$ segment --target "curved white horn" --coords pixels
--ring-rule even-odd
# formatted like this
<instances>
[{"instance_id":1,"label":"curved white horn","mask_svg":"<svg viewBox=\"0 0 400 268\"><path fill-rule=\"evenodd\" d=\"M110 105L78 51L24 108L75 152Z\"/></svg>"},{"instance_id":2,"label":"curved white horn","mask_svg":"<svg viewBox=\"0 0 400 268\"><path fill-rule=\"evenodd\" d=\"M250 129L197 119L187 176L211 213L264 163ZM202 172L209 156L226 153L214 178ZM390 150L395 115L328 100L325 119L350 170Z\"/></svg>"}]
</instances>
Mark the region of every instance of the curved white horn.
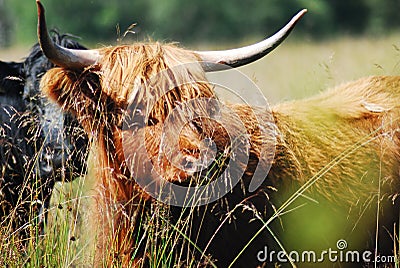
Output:
<instances>
[{"instance_id":1,"label":"curved white horn","mask_svg":"<svg viewBox=\"0 0 400 268\"><path fill-rule=\"evenodd\" d=\"M287 25L272 36L258 43L244 47L234 49L219 51L195 51L202 61L202 67L207 72L217 71L226 69L230 67L236 68L253 62L265 56L281 44L285 40L301 17L308 11L304 9L296 14Z\"/></svg>"}]
</instances>

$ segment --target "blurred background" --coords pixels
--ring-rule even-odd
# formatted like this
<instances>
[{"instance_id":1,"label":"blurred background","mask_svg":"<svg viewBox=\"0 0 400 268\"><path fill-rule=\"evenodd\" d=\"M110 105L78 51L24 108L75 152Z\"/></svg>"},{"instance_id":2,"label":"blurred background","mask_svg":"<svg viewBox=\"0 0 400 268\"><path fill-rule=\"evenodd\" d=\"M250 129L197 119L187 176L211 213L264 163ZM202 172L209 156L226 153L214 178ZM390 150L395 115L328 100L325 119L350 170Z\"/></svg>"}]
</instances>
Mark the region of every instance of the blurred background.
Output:
<instances>
[{"instance_id":1,"label":"blurred background","mask_svg":"<svg viewBox=\"0 0 400 268\"><path fill-rule=\"evenodd\" d=\"M61 31L81 36L86 43L108 43L120 39L131 25L135 23L133 38L140 40L148 38L169 41L178 41L184 44L214 43L218 42L235 43L251 38L259 38L272 33L288 21L290 17L302 8L310 9L307 17L296 30L296 38L310 38L314 40L333 38L339 35L386 35L392 32L400 30L400 21L399 17L400 5L400 0L353 0L349 1L327 0L195 0L188 1L184 0L91 0L87 1L77 0L60 1L50 0L43 0L46 9L49 26L55 27ZM24 43L31 43L35 41L36 9L35 0L0 0L0 46L6 46Z\"/></svg>"},{"instance_id":2,"label":"blurred background","mask_svg":"<svg viewBox=\"0 0 400 268\"><path fill-rule=\"evenodd\" d=\"M80 37L79 42L88 47L95 48L114 44L153 40L168 42L178 42L182 46L194 49L225 49L250 44L274 33L302 8L307 8L309 12L302 18L289 38L279 48L264 59L240 69L258 85L271 103L310 96L329 87L364 76L379 75L400 74L400 0L353 0L349 1L331 0L144 0L67 0L63 1L49 0L41 0L45 7L49 28L54 28ZM29 48L37 41L36 32L37 14L35 0L0 0L0 60L20 60L29 53Z\"/></svg>"}]
</instances>

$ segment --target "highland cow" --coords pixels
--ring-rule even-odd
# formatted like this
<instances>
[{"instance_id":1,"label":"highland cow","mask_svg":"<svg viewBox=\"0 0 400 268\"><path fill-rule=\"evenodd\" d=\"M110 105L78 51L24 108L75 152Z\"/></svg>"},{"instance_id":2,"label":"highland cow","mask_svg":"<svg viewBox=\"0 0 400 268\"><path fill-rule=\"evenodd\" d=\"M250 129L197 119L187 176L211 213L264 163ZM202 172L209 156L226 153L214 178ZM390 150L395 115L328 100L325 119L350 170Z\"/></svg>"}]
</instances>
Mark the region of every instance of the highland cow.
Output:
<instances>
[{"instance_id":1,"label":"highland cow","mask_svg":"<svg viewBox=\"0 0 400 268\"><path fill-rule=\"evenodd\" d=\"M29 226L39 226L43 232L43 223L47 213L53 188L57 181L69 181L85 174L88 140L86 135L76 120L70 114L64 113L55 103L51 103L39 92L39 84L41 77L46 71L54 66L43 54L38 44L36 44L24 62L0 62L0 129L1 133L0 156L1 169L0 182L0 219L2 228L8 232L21 234L21 238L25 239L31 236L33 229ZM66 35L61 35L54 31L53 41L62 46L75 49L86 49Z\"/></svg>"},{"instance_id":2,"label":"highland cow","mask_svg":"<svg viewBox=\"0 0 400 268\"><path fill-rule=\"evenodd\" d=\"M211 113L220 112L225 124L198 115L186 122L184 103L195 102L188 113L210 112L203 99L218 99L213 85L207 82L206 72L241 66L263 57L279 45L288 35L305 11L301 11L289 24L272 37L254 45L233 50L204 52L185 50L174 45L155 43L124 45L87 51L65 49L53 44L47 33L43 7L38 0L38 38L44 53L57 67L47 72L41 82L41 90L67 111L72 112L95 142L98 192L97 221L100 225L96 261L96 265L118 263L124 266L146 267L151 263L183 266L254 267L289 259L288 255L276 254L283 246L288 253L292 250L321 251L329 248L338 249L336 242L345 238L351 250L373 250L374 254L394 254L397 236L399 156L399 115L400 77L368 77L333 88L310 99L285 103L274 106L271 113L264 107L225 103L232 113L212 109ZM191 209L163 204L157 201L150 193L165 191L165 182L171 182L175 185L198 187L222 179L226 185L230 184L231 173L224 173L233 164L232 171L244 169L239 182L220 199ZM200 171L192 168L192 163L200 157L209 140L214 142L215 160ZM250 192L249 187L257 166L266 166L272 161L271 169L256 192ZM176 111L171 130L177 140L176 148L165 147L164 125ZM163 229L156 229L164 222L172 229L178 229L172 237ZM159 259L153 250L161 246L164 253ZM247 161L240 161L240 154L250 153ZM261 153L272 145L275 153ZM242 146L233 154L235 140ZM174 246L162 248L171 240ZM171 199L175 198L173 190L168 192ZM174 153L180 156L177 162L174 158ZM272 256L264 249L273 250ZM245 133L239 128L244 125Z\"/></svg>"}]
</instances>

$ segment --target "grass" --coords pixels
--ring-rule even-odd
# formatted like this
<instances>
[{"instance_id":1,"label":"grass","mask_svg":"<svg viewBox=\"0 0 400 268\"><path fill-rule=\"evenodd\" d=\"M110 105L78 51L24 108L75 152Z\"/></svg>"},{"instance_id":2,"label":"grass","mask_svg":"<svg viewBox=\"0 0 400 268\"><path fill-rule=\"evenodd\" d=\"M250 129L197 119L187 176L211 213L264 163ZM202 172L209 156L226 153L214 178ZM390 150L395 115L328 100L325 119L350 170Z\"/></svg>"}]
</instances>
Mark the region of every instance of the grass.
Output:
<instances>
[{"instance_id":1,"label":"grass","mask_svg":"<svg viewBox=\"0 0 400 268\"><path fill-rule=\"evenodd\" d=\"M20 245L19 237L15 235L10 236L6 229L1 235L2 241L0 253L0 265L3 267L71 267L72 263L82 263L82 247L77 244L79 237L78 230L84 224L81 218L81 211L84 211L82 204L85 202L85 198L79 191L83 188L75 182L63 187L57 185L54 192L52 205L49 211L49 218L47 223L45 236L40 235L37 229L31 227L31 233L34 234L32 239L28 241L26 249ZM77 266L83 267L81 264Z\"/></svg>"},{"instance_id":2,"label":"grass","mask_svg":"<svg viewBox=\"0 0 400 268\"><path fill-rule=\"evenodd\" d=\"M315 43L306 41L302 42L297 41L287 42L266 58L239 70L255 81L267 98L269 102L273 104L286 100L308 97L335 85L369 75L393 75L400 74L400 35L394 35L377 40L365 38L355 39L348 37L338 40ZM58 184L53 195L45 237L40 237L36 230L32 230L36 241L30 241L26 249L22 249L18 242L16 237L9 233L6 225L1 229L0 234L2 241L0 249L0 266L5 267L91 267L95 250L94 245L96 235L90 223L90 212L94 209L93 188L93 182L96 178L89 171L89 176L85 178L80 178L71 183ZM184 239L190 244L189 238L184 236L182 230L190 227L190 222L186 221L173 225L162 217L146 219L146 231L150 238L149 241L143 241L148 249L151 267L173 267L175 258L170 253L177 239ZM19 48L0 52L0 59L5 60L18 60L27 54L28 49ZM284 213L292 199L288 199L284 207L279 208L277 213ZM315 180L329 170L328 166L315 175ZM152 238L163 237L158 243L151 244ZM348 152L357 149L360 144L355 144L353 148L347 148ZM340 161L341 154L333 161ZM291 198L297 198L300 192ZM163 212L155 212L162 216ZM265 223L266 227L272 219ZM190 265L190 259L185 262ZM305 191L302 187L299 191Z\"/></svg>"}]
</instances>

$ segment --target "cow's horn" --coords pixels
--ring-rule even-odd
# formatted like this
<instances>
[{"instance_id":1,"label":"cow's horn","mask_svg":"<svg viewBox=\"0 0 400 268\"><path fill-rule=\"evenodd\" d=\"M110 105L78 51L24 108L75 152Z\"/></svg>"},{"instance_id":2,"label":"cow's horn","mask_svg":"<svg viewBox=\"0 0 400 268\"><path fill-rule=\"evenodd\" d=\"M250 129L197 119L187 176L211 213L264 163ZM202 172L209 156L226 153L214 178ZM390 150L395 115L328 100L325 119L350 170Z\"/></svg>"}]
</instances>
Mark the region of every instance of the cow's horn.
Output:
<instances>
[{"instance_id":1,"label":"cow's horn","mask_svg":"<svg viewBox=\"0 0 400 268\"><path fill-rule=\"evenodd\" d=\"M92 50L83 50L69 49L59 46L53 42L47 30L46 22L45 17L45 11L43 6L40 1L41 0L36 0L38 11L38 37L41 48L46 57L52 62L57 65L65 68L72 69L79 69L84 68L91 65L96 64L100 57L98 51Z\"/></svg>"},{"instance_id":2,"label":"cow's horn","mask_svg":"<svg viewBox=\"0 0 400 268\"><path fill-rule=\"evenodd\" d=\"M273 50L282 43L289 34L299 20L307 11L305 8L296 14L287 25L272 36L258 43L244 47L229 50L219 51L195 51L202 61L202 67L207 72L217 71L226 69L230 67L236 68L248 64L261 58Z\"/></svg>"}]
</instances>

